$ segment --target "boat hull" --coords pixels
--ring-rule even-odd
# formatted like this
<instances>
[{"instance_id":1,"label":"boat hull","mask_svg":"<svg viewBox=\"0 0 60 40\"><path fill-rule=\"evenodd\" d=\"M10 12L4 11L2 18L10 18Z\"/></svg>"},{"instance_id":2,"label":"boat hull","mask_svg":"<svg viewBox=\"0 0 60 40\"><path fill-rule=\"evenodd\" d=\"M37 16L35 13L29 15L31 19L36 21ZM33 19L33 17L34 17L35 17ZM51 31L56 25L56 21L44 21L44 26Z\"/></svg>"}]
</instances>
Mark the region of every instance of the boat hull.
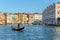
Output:
<instances>
[{"instance_id":1,"label":"boat hull","mask_svg":"<svg viewBox=\"0 0 60 40\"><path fill-rule=\"evenodd\" d=\"M17 31L21 31L25 28L24 27L22 28L12 28L12 30Z\"/></svg>"}]
</instances>

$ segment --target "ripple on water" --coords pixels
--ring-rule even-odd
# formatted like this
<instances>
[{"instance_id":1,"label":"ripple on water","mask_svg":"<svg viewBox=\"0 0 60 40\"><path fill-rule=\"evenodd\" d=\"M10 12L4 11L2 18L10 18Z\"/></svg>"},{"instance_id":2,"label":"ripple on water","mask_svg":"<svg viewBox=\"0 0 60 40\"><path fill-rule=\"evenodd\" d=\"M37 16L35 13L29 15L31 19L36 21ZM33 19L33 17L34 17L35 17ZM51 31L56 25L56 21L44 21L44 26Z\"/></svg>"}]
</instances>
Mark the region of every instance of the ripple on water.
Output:
<instances>
[{"instance_id":1,"label":"ripple on water","mask_svg":"<svg viewBox=\"0 0 60 40\"><path fill-rule=\"evenodd\" d=\"M0 40L5 40L3 39L8 40L54 40L52 39L60 40L60 31L58 30L59 28L56 29L57 28L52 27L48 27L39 25L23 25L25 26L25 30L24 28L23 32L12 31L11 28L11 26L9 25L1 27L3 26L1 24L0 31ZM57 30L55 31L54 32L55 29ZM54 36L55 35L57 36Z\"/></svg>"}]
</instances>

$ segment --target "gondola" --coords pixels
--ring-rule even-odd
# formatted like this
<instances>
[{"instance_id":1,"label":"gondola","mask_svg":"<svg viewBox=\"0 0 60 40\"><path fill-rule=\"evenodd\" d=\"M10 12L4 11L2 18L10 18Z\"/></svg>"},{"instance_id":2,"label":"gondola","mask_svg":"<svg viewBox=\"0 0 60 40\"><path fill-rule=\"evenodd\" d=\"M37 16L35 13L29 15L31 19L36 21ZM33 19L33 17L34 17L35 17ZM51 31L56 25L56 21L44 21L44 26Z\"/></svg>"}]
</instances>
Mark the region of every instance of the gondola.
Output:
<instances>
[{"instance_id":1,"label":"gondola","mask_svg":"<svg viewBox=\"0 0 60 40\"><path fill-rule=\"evenodd\" d=\"M24 27L22 28L12 28L12 30L17 31L21 31L25 28Z\"/></svg>"},{"instance_id":2,"label":"gondola","mask_svg":"<svg viewBox=\"0 0 60 40\"><path fill-rule=\"evenodd\" d=\"M19 25L19 23L17 27L18 28L12 28L12 30L17 31L21 31L25 28L24 27L20 28Z\"/></svg>"}]
</instances>

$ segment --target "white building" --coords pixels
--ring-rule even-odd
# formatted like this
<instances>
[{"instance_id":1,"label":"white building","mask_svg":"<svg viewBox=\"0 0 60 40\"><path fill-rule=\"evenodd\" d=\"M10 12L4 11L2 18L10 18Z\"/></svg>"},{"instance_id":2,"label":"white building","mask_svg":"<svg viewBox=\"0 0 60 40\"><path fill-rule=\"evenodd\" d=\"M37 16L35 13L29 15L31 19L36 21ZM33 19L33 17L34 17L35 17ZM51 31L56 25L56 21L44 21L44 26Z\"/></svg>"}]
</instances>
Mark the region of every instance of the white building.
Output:
<instances>
[{"instance_id":1,"label":"white building","mask_svg":"<svg viewBox=\"0 0 60 40\"><path fill-rule=\"evenodd\" d=\"M34 21L34 14L28 14L28 24L32 24Z\"/></svg>"},{"instance_id":2,"label":"white building","mask_svg":"<svg viewBox=\"0 0 60 40\"><path fill-rule=\"evenodd\" d=\"M55 3L49 6L44 10L42 14L43 16L43 23L48 24L60 24L60 3Z\"/></svg>"},{"instance_id":3,"label":"white building","mask_svg":"<svg viewBox=\"0 0 60 40\"><path fill-rule=\"evenodd\" d=\"M16 14L7 14L6 17L7 15L6 21L7 19L7 24L12 24L10 23L14 24L18 23L18 15Z\"/></svg>"},{"instance_id":4,"label":"white building","mask_svg":"<svg viewBox=\"0 0 60 40\"><path fill-rule=\"evenodd\" d=\"M42 20L42 14L36 13L34 15L34 19L37 20L43 21Z\"/></svg>"},{"instance_id":5,"label":"white building","mask_svg":"<svg viewBox=\"0 0 60 40\"><path fill-rule=\"evenodd\" d=\"M27 14L23 13L23 16L22 19L23 17L22 24L27 24L27 19L28 21Z\"/></svg>"}]
</instances>

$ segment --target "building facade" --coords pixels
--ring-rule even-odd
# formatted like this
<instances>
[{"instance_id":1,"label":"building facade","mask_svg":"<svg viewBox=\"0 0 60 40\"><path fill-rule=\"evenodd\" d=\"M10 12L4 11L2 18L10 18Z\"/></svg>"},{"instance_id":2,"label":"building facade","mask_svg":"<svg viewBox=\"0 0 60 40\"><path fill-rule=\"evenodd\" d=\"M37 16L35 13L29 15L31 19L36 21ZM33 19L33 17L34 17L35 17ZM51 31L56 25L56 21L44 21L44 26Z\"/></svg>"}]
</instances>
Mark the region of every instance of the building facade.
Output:
<instances>
[{"instance_id":1,"label":"building facade","mask_svg":"<svg viewBox=\"0 0 60 40\"><path fill-rule=\"evenodd\" d=\"M34 21L34 14L29 14L27 15L28 19L28 24L32 24Z\"/></svg>"},{"instance_id":2,"label":"building facade","mask_svg":"<svg viewBox=\"0 0 60 40\"><path fill-rule=\"evenodd\" d=\"M35 20L39 20L42 21L42 14L37 14L25 13L18 13L18 16L20 23L25 24L32 24Z\"/></svg>"},{"instance_id":3,"label":"building facade","mask_svg":"<svg viewBox=\"0 0 60 40\"><path fill-rule=\"evenodd\" d=\"M22 24L27 24L28 22L27 23L28 17L27 19L27 14L23 13L23 19L22 17L23 21L22 19Z\"/></svg>"},{"instance_id":4,"label":"building facade","mask_svg":"<svg viewBox=\"0 0 60 40\"><path fill-rule=\"evenodd\" d=\"M42 23L42 14L40 13L35 13L34 16L35 21L36 20L40 20Z\"/></svg>"},{"instance_id":5,"label":"building facade","mask_svg":"<svg viewBox=\"0 0 60 40\"><path fill-rule=\"evenodd\" d=\"M24 22L23 21L23 14L21 13L17 13L18 17L19 24L20 23Z\"/></svg>"},{"instance_id":6,"label":"building facade","mask_svg":"<svg viewBox=\"0 0 60 40\"><path fill-rule=\"evenodd\" d=\"M7 14L7 19L6 17L7 21L7 24L17 24L18 22L18 15L16 14Z\"/></svg>"},{"instance_id":7,"label":"building facade","mask_svg":"<svg viewBox=\"0 0 60 40\"><path fill-rule=\"evenodd\" d=\"M0 24L5 24L5 19L6 21L5 14L4 13L0 12Z\"/></svg>"},{"instance_id":8,"label":"building facade","mask_svg":"<svg viewBox=\"0 0 60 40\"><path fill-rule=\"evenodd\" d=\"M37 14L27 13L13 13L15 14L11 13L2 13L1 11L0 16L0 24L19 24L17 23L26 24L30 24L34 23L34 21L38 20L42 21L42 15L41 14Z\"/></svg>"},{"instance_id":9,"label":"building facade","mask_svg":"<svg viewBox=\"0 0 60 40\"><path fill-rule=\"evenodd\" d=\"M55 3L49 6L44 10L42 14L43 22L45 24L56 24L60 23L60 19L57 18L60 18L60 11L59 13L60 9L60 3ZM58 21L59 21L59 22L58 23Z\"/></svg>"}]
</instances>

